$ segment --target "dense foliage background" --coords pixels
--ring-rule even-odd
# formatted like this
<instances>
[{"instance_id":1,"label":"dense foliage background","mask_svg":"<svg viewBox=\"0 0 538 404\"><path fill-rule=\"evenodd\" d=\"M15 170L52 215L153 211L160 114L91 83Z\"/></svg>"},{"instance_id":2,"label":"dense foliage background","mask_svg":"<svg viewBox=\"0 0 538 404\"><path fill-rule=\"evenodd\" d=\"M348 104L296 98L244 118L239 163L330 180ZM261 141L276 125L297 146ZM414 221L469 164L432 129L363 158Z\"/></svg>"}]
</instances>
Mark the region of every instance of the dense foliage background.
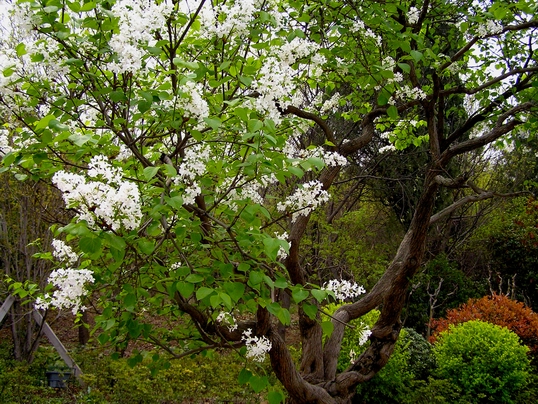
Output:
<instances>
[{"instance_id":1,"label":"dense foliage background","mask_svg":"<svg viewBox=\"0 0 538 404\"><path fill-rule=\"evenodd\" d=\"M37 0L2 1L0 52L0 178L1 297L16 296L8 318L14 354L3 357L5 397L22 397L16 375L28 373L28 385L36 384L31 372L10 359L30 365L40 361L41 330L31 313L35 307L51 322L72 312L81 346L101 344L100 369L87 375L88 390L76 390L77 399L122 402L147 371L167 401L187 401L190 390L168 388L188 379L185 366L207 363L209 394L217 400L228 400L217 392L230 375L215 371L213 363L229 363L246 401L265 393L269 402L332 403L368 402L374 396L389 402L423 401L438 402L523 402L532 398L536 344L538 209L536 199L537 114L536 1L519 0L476 2L463 0L407 1L343 1ZM82 349L79 360L87 362L93 354Z\"/></svg>"}]
</instances>

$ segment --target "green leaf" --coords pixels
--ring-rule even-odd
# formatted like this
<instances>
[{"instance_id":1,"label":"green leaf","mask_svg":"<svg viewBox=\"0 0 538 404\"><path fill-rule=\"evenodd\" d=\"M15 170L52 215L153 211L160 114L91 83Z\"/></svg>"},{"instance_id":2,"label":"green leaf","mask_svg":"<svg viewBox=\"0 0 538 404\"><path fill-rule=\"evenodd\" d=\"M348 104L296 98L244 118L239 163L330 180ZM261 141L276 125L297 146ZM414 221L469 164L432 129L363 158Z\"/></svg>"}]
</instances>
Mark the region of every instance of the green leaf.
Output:
<instances>
[{"instance_id":1,"label":"green leaf","mask_svg":"<svg viewBox=\"0 0 538 404\"><path fill-rule=\"evenodd\" d=\"M238 266L238 271L243 272L245 272L249 270L250 269L250 265L247 263L240 263Z\"/></svg>"},{"instance_id":2,"label":"green leaf","mask_svg":"<svg viewBox=\"0 0 538 404\"><path fill-rule=\"evenodd\" d=\"M307 298L309 295L308 291L303 289L299 286L295 286L292 292L292 297L295 302L295 303L299 303Z\"/></svg>"},{"instance_id":3,"label":"green leaf","mask_svg":"<svg viewBox=\"0 0 538 404\"><path fill-rule=\"evenodd\" d=\"M424 55L420 52L415 50L411 50L410 55L411 53L412 58L417 62L421 60L423 56Z\"/></svg>"},{"instance_id":4,"label":"green leaf","mask_svg":"<svg viewBox=\"0 0 538 404\"><path fill-rule=\"evenodd\" d=\"M245 368L243 368L240 372L238 377L238 381L240 385L244 385L244 384L248 383L252 376L253 376L251 372Z\"/></svg>"},{"instance_id":5,"label":"green leaf","mask_svg":"<svg viewBox=\"0 0 538 404\"><path fill-rule=\"evenodd\" d=\"M178 196L170 197L165 197L164 199L167 205L168 205L177 210L181 209L183 206L183 200L181 196L177 195Z\"/></svg>"},{"instance_id":6,"label":"green leaf","mask_svg":"<svg viewBox=\"0 0 538 404\"><path fill-rule=\"evenodd\" d=\"M275 281L274 283L276 287L280 289L284 289L288 287L288 283L286 279L282 277L278 277Z\"/></svg>"},{"instance_id":7,"label":"green leaf","mask_svg":"<svg viewBox=\"0 0 538 404\"><path fill-rule=\"evenodd\" d=\"M302 178L304 174L304 172L301 168L292 166L288 167L287 166L287 170L299 178Z\"/></svg>"},{"instance_id":8,"label":"green leaf","mask_svg":"<svg viewBox=\"0 0 538 404\"><path fill-rule=\"evenodd\" d=\"M155 244L153 241L143 238L142 238L137 241L138 247L139 247L141 252L147 255L148 255L152 254L155 248Z\"/></svg>"},{"instance_id":9,"label":"green leaf","mask_svg":"<svg viewBox=\"0 0 538 404\"><path fill-rule=\"evenodd\" d=\"M323 321L321 324L322 329L324 337L325 336L330 337L334 329L334 326L332 322L330 321Z\"/></svg>"},{"instance_id":10,"label":"green leaf","mask_svg":"<svg viewBox=\"0 0 538 404\"><path fill-rule=\"evenodd\" d=\"M23 43L19 43L15 48L17 56L20 57L26 54L26 45Z\"/></svg>"},{"instance_id":11,"label":"green leaf","mask_svg":"<svg viewBox=\"0 0 538 404\"><path fill-rule=\"evenodd\" d=\"M402 70L402 71L409 74L411 69L409 64L405 63L398 63L398 65Z\"/></svg>"},{"instance_id":12,"label":"green leaf","mask_svg":"<svg viewBox=\"0 0 538 404\"><path fill-rule=\"evenodd\" d=\"M252 133L256 132L263 128L263 122L259 120L255 119L249 119L248 124L248 130L251 134Z\"/></svg>"},{"instance_id":13,"label":"green leaf","mask_svg":"<svg viewBox=\"0 0 538 404\"><path fill-rule=\"evenodd\" d=\"M253 390L257 393L261 392L261 391L269 385L269 382L267 376L257 377L259 376L252 376L249 381L249 383Z\"/></svg>"},{"instance_id":14,"label":"green leaf","mask_svg":"<svg viewBox=\"0 0 538 404\"><path fill-rule=\"evenodd\" d=\"M384 90L382 91L381 91L378 97L378 105L382 106L387 104L390 98L390 94L386 91Z\"/></svg>"},{"instance_id":15,"label":"green leaf","mask_svg":"<svg viewBox=\"0 0 538 404\"><path fill-rule=\"evenodd\" d=\"M140 100L138 103L138 109L140 113L144 113L150 109L151 108L152 102L149 102L144 100Z\"/></svg>"},{"instance_id":16,"label":"green leaf","mask_svg":"<svg viewBox=\"0 0 538 404\"><path fill-rule=\"evenodd\" d=\"M282 392L276 391L272 391L268 393L268 400L269 404L279 404L283 402L284 402L285 398L284 394Z\"/></svg>"},{"instance_id":17,"label":"green leaf","mask_svg":"<svg viewBox=\"0 0 538 404\"><path fill-rule=\"evenodd\" d=\"M398 115L399 116L397 107L393 105L391 105L387 110L387 114L388 114L390 118L394 119L398 119Z\"/></svg>"},{"instance_id":18,"label":"green leaf","mask_svg":"<svg viewBox=\"0 0 538 404\"><path fill-rule=\"evenodd\" d=\"M223 284L223 286L226 291L232 299L233 301L238 302L241 297L243 297L245 290L245 286L243 283L235 282L227 282Z\"/></svg>"},{"instance_id":19,"label":"green leaf","mask_svg":"<svg viewBox=\"0 0 538 404\"><path fill-rule=\"evenodd\" d=\"M186 282L180 281L181 282L177 282L176 287L177 291L185 298L189 298L192 294L194 290L195 287L193 283Z\"/></svg>"},{"instance_id":20,"label":"green leaf","mask_svg":"<svg viewBox=\"0 0 538 404\"><path fill-rule=\"evenodd\" d=\"M277 317L282 324L286 326L289 326L291 323L291 316L288 310L283 308L277 315Z\"/></svg>"},{"instance_id":21,"label":"green leaf","mask_svg":"<svg viewBox=\"0 0 538 404\"><path fill-rule=\"evenodd\" d=\"M135 307L137 302L137 297L135 294L129 293L124 297L123 302L123 306L126 310L130 311L134 310Z\"/></svg>"},{"instance_id":22,"label":"green leaf","mask_svg":"<svg viewBox=\"0 0 538 404\"><path fill-rule=\"evenodd\" d=\"M58 11L59 9L59 7L55 6L46 6L48 7L44 7L43 10L46 13L54 13Z\"/></svg>"},{"instance_id":23,"label":"green leaf","mask_svg":"<svg viewBox=\"0 0 538 404\"><path fill-rule=\"evenodd\" d=\"M324 301L327 297L327 291L323 290L316 289L312 289L311 292L312 296L320 303Z\"/></svg>"},{"instance_id":24,"label":"green leaf","mask_svg":"<svg viewBox=\"0 0 538 404\"><path fill-rule=\"evenodd\" d=\"M159 167L147 167L145 168L144 168L143 172L145 179L149 181L151 179L156 175L159 170Z\"/></svg>"},{"instance_id":25,"label":"green leaf","mask_svg":"<svg viewBox=\"0 0 538 404\"><path fill-rule=\"evenodd\" d=\"M81 8L80 7L80 11L84 12L93 10L96 6L96 3L94 2L90 2L83 4Z\"/></svg>"},{"instance_id":26,"label":"green leaf","mask_svg":"<svg viewBox=\"0 0 538 404\"><path fill-rule=\"evenodd\" d=\"M47 128L49 126L49 122L53 119L55 119L55 116L53 115L47 115L35 123L35 128L36 130L43 129Z\"/></svg>"},{"instance_id":27,"label":"green leaf","mask_svg":"<svg viewBox=\"0 0 538 404\"><path fill-rule=\"evenodd\" d=\"M216 118L204 118L204 122L210 127L214 130L218 129L221 125L222 123L220 119Z\"/></svg>"},{"instance_id":28,"label":"green leaf","mask_svg":"<svg viewBox=\"0 0 538 404\"><path fill-rule=\"evenodd\" d=\"M127 100L127 99L124 92L122 91L111 91L109 95L110 99L114 102L118 102Z\"/></svg>"},{"instance_id":29,"label":"green leaf","mask_svg":"<svg viewBox=\"0 0 538 404\"><path fill-rule=\"evenodd\" d=\"M175 167L173 165L169 164L165 164L164 167L166 174L169 177L173 177L177 176L177 171Z\"/></svg>"},{"instance_id":30,"label":"green leaf","mask_svg":"<svg viewBox=\"0 0 538 404\"><path fill-rule=\"evenodd\" d=\"M221 292L220 291L218 295L222 300L222 301L229 311L230 310L232 309L232 302L231 298L228 294Z\"/></svg>"},{"instance_id":31,"label":"green leaf","mask_svg":"<svg viewBox=\"0 0 538 404\"><path fill-rule=\"evenodd\" d=\"M257 285L263 282L264 276L265 275L261 272L257 271L253 271L249 273L249 284L252 285Z\"/></svg>"},{"instance_id":32,"label":"green leaf","mask_svg":"<svg viewBox=\"0 0 538 404\"><path fill-rule=\"evenodd\" d=\"M196 292L196 296L197 300L201 300L210 295L213 293L214 293L214 289L206 287L200 287Z\"/></svg>"},{"instance_id":33,"label":"green leaf","mask_svg":"<svg viewBox=\"0 0 538 404\"><path fill-rule=\"evenodd\" d=\"M104 234L104 238L106 242L109 246L114 248L118 250L122 250L126 248L126 243L124 239L112 233L106 232L102 234Z\"/></svg>"},{"instance_id":34,"label":"green leaf","mask_svg":"<svg viewBox=\"0 0 538 404\"><path fill-rule=\"evenodd\" d=\"M186 68L191 70L195 70L199 68L199 63L197 62L188 62L178 57L177 57L173 59L173 63L178 67L181 67Z\"/></svg>"},{"instance_id":35,"label":"green leaf","mask_svg":"<svg viewBox=\"0 0 538 404\"><path fill-rule=\"evenodd\" d=\"M100 238L94 237L84 237L79 240L79 247L84 253L91 254L97 253L101 248L101 246L102 242Z\"/></svg>"},{"instance_id":36,"label":"green leaf","mask_svg":"<svg viewBox=\"0 0 538 404\"><path fill-rule=\"evenodd\" d=\"M317 306L312 304L304 303L302 307L304 312L305 312L310 319L315 320L318 310Z\"/></svg>"},{"instance_id":37,"label":"green leaf","mask_svg":"<svg viewBox=\"0 0 538 404\"><path fill-rule=\"evenodd\" d=\"M203 281L204 279L204 277L202 275L198 274L191 274L187 276L185 280L188 282L193 283L198 283Z\"/></svg>"}]
</instances>

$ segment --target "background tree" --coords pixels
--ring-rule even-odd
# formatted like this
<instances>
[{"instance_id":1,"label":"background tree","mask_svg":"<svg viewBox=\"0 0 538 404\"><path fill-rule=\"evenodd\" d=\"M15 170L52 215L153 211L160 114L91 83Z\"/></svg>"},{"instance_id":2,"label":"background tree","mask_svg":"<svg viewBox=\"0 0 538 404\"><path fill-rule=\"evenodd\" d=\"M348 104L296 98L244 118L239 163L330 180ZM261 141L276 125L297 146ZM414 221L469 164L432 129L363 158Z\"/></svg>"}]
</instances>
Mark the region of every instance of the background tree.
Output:
<instances>
[{"instance_id":1,"label":"background tree","mask_svg":"<svg viewBox=\"0 0 538 404\"><path fill-rule=\"evenodd\" d=\"M261 360L267 352L273 369L293 402L349 403L358 384L369 381L388 361L402 326L400 318L409 285L424 259L429 227L467 204L500 195L473 182L481 173L457 170L466 156L515 133L531 133L534 128L536 62L534 52L536 3L526 1L479 4L470 1L376 2L200 2L119 0L30 2L21 0L14 9L21 43L3 49L0 101L8 130L1 141L12 149L3 158L4 169L52 182L76 216L67 226L55 227L59 267L50 277L55 291L37 299L38 306L83 308L85 291L94 291L91 300L98 308L99 342L113 344L123 351L133 339L150 340L176 358L222 347L237 348L250 360ZM405 233L381 277L365 295L358 285L338 279L321 285L315 270L305 265L303 243L313 211L330 199L329 193L351 162L376 145L392 146L404 155L423 145L420 187L407 209ZM381 309L367 348L344 372L336 371L345 324L377 308ZM290 324L290 311L278 297L287 294L298 309L303 358L297 367L277 323ZM332 321L322 321L318 310L332 298L349 301L337 310ZM261 390L269 379L245 370L239 380ZM445 124L463 96L470 107L452 127ZM172 326L169 330L155 329L145 313L165 316ZM435 211L443 189L457 190L454 202ZM283 398L276 390L270 392L272 402ZM135 353L130 363L141 362L143 354ZM442 54L450 42L452 54Z\"/></svg>"}]
</instances>

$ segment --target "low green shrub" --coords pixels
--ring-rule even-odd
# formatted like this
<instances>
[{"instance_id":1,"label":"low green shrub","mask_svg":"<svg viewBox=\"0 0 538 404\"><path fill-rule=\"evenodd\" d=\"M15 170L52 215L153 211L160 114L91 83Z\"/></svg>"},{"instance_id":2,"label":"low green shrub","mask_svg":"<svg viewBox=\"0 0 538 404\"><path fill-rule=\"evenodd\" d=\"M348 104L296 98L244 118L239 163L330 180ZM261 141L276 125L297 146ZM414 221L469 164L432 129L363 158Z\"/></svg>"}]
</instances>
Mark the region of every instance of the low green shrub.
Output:
<instances>
[{"instance_id":1,"label":"low green shrub","mask_svg":"<svg viewBox=\"0 0 538 404\"><path fill-rule=\"evenodd\" d=\"M478 402L492 401L504 403L514 403L514 398L517 392L526 386L529 378L529 360L527 356L529 349L521 344L517 335L507 329L491 324L476 320L449 327L448 331L441 333L434 349L437 360L438 367L435 373L438 378L449 380L461 389L463 395L473 397L473 402Z\"/></svg>"},{"instance_id":2,"label":"low green shrub","mask_svg":"<svg viewBox=\"0 0 538 404\"><path fill-rule=\"evenodd\" d=\"M400 404L408 402L409 395L410 396L417 380L425 380L435 367L435 360L431 346L423 337L411 329L403 329L395 346L394 351L385 367L371 380L358 386L356 395L354 401L356 403L374 403Z\"/></svg>"}]
</instances>

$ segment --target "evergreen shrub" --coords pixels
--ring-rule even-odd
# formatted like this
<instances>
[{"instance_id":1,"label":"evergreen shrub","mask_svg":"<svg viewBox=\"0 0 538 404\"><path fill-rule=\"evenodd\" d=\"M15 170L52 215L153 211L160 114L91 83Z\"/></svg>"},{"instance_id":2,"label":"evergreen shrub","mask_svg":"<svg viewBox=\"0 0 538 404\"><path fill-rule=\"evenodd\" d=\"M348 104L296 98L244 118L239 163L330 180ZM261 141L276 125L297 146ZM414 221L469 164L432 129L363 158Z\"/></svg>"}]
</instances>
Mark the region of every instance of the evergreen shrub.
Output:
<instances>
[{"instance_id":1,"label":"evergreen shrub","mask_svg":"<svg viewBox=\"0 0 538 404\"><path fill-rule=\"evenodd\" d=\"M434 348L438 366L435 373L438 378L449 380L461 389L463 395L473 397L475 402L492 401L502 403L513 403L516 393L526 386L529 376L529 360L527 356L528 348L520 343L518 336L506 328L480 321L473 320L454 326L450 326L449 330L441 333Z\"/></svg>"}]
</instances>

